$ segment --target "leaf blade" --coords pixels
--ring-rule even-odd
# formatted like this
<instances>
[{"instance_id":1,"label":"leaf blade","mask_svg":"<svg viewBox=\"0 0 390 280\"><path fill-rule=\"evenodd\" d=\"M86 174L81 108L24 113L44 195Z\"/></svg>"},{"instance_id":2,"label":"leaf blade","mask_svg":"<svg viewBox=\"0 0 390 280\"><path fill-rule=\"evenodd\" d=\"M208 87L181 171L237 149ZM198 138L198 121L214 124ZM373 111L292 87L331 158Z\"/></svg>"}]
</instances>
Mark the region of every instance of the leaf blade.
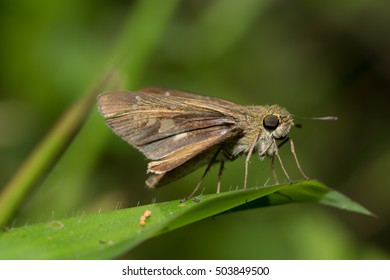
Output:
<instances>
[{"instance_id":1,"label":"leaf blade","mask_svg":"<svg viewBox=\"0 0 390 280\"><path fill-rule=\"evenodd\" d=\"M114 258L153 237L211 216L250 209L300 202L315 202L337 208L367 215L372 215L367 209L338 192L330 189L318 181L305 181L290 184L253 188L246 191L240 190L201 196L199 203L190 200L181 205L178 200L141 206L104 213L71 218L60 220L13 229L0 234L0 259L99 259ZM145 226L140 226L140 218L146 210L150 210L152 214L146 221Z\"/></svg>"}]
</instances>

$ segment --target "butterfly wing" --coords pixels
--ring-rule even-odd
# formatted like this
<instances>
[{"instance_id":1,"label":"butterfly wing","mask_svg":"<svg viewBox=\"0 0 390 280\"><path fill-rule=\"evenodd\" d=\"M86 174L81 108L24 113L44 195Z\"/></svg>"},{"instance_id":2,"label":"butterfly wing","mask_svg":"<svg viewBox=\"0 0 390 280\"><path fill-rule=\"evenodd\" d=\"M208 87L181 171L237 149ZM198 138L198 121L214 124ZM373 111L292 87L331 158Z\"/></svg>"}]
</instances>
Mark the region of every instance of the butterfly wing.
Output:
<instances>
[{"instance_id":1,"label":"butterfly wing","mask_svg":"<svg viewBox=\"0 0 390 280\"><path fill-rule=\"evenodd\" d=\"M238 105L230 101L218 98L207 96L186 91L184 91L176 89L172 89L161 87L146 87L148 88L143 88L138 91L141 92L160 95L177 97L181 97L199 100L211 102L214 104L218 104L223 107L230 106L230 107Z\"/></svg>"},{"instance_id":2,"label":"butterfly wing","mask_svg":"<svg viewBox=\"0 0 390 280\"><path fill-rule=\"evenodd\" d=\"M127 92L113 92L100 95L98 99L99 110L115 133L144 153L146 157L152 160L148 167L148 172L160 174L170 171L211 147L222 143L243 133L237 125L233 109L240 106L227 101L214 98L204 101L203 96L177 91L173 94L166 95L166 91L149 89L133 93Z\"/></svg>"}]
</instances>

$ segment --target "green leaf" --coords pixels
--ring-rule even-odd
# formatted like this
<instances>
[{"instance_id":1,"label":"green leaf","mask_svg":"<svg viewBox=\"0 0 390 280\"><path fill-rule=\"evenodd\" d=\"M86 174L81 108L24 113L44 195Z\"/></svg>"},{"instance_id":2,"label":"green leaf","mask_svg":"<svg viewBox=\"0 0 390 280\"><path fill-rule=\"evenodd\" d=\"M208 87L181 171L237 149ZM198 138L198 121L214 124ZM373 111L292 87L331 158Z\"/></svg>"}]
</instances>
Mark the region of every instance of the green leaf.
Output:
<instances>
[{"instance_id":1,"label":"green leaf","mask_svg":"<svg viewBox=\"0 0 390 280\"><path fill-rule=\"evenodd\" d=\"M304 181L289 184L252 188L246 191L240 190L199 196L199 203L192 200L182 203L178 200L141 206L104 213L50 221L45 223L11 229L0 234L0 259L101 259L114 258L147 240L158 235L195 222L205 218L234 211L239 211L261 207L298 202L316 202L334 207L367 215L372 215L368 210L340 193L330 189L317 181ZM151 211L151 216L147 218L144 226L140 226L140 219L147 210Z\"/></svg>"}]
</instances>

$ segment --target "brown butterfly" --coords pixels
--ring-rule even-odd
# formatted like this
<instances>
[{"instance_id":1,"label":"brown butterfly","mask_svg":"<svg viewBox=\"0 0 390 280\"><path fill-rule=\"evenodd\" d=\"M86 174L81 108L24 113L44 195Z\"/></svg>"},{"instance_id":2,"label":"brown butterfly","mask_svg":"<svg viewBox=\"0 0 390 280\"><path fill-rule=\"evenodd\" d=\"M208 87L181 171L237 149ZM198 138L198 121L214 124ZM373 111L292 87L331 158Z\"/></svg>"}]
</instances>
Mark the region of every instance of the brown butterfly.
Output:
<instances>
[{"instance_id":1,"label":"brown butterfly","mask_svg":"<svg viewBox=\"0 0 390 280\"><path fill-rule=\"evenodd\" d=\"M285 109L277 105L267 106L242 106L226 100L200 95L174 89L154 88L145 88L135 92L110 92L101 94L98 98L98 103L100 112L114 132L130 144L138 149L150 160L147 172L151 173L145 183L150 188L166 184L186 175L207 164L206 169L198 184L194 190L186 199L190 198L195 194L212 165L220 163L217 192L220 192L220 181L225 161L231 161L240 156L246 155L245 167L244 188L246 190L249 160L253 152L257 152L260 158L272 157L272 170L277 184L278 180L273 166L274 156L278 158L287 179L291 181L278 154L278 149L281 145L289 140L288 135L290 128L294 126L292 115ZM292 152L298 167L304 178L308 179L299 164L294 148L293 142L290 140Z\"/></svg>"}]
</instances>

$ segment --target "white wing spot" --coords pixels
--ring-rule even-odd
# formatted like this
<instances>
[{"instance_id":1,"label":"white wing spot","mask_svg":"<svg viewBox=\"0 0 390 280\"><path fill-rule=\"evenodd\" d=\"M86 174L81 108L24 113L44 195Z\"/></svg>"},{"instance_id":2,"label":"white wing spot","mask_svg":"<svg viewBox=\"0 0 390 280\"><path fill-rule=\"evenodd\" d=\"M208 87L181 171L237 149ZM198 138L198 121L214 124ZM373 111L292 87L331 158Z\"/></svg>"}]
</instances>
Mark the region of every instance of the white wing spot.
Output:
<instances>
[{"instance_id":1,"label":"white wing spot","mask_svg":"<svg viewBox=\"0 0 390 280\"><path fill-rule=\"evenodd\" d=\"M184 132L186 133L181 133L176 135L173 137L173 141L178 141L186 137L188 133Z\"/></svg>"},{"instance_id":2,"label":"white wing spot","mask_svg":"<svg viewBox=\"0 0 390 280\"><path fill-rule=\"evenodd\" d=\"M170 119L165 119L160 122L160 126L159 131L160 133L170 129L173 127L174 127L175 124L174 120Z\"/></svg>"},{"instance_id":3,"label":"white wing spot","mask_svg":"<svg viewBox=\"0 0 390 280\"><path fill-rule=\"evenodd\" d=\"M166 96L170 96L172 94L168 91L165 91L164 95Z\"/></svg>"}]
</instances>

